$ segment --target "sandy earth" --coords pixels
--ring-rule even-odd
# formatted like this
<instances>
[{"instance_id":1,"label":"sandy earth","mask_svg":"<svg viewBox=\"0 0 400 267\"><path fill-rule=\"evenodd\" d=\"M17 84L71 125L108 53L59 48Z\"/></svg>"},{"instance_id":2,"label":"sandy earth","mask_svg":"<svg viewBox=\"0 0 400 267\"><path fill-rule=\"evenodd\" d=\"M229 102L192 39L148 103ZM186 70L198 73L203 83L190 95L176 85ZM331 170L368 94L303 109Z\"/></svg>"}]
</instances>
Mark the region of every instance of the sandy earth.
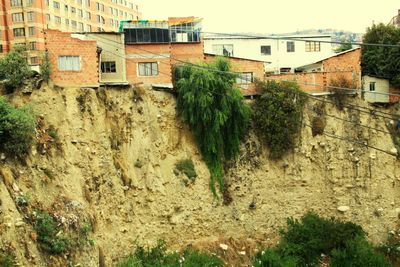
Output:
<instances>
[{"instance_id":1,"label":"sandy earth","mask_svg":"<svg viewBox=\"0 0 400 267\"><path fill-rule=\"evenodd\" d=\"M171 94L141 89L105 89L52 88L44 87L28 95L14 95L11 100L16 105L31 103L36 113L44 118L45 124L54 126L57 130L60 142L59 148L52 146L41 152L34 147L26 162L21 163L11 158L3 159L0 166L4 182L0 182L1 213L0 218L1 243L15 248L18 263L22 266L65 266L66 259L49 257L40 253L35 241L35 234L23 211L16 209L15 198L20 194L28 195L31 207L47 209L70 220L90 219L93 223L94 246L82 248L68 256L74 263L83 266L114 266L118 258L128 254L138 245L153 245L159 239L165 239L173 250L191 245L210 250L231 259L229 266L247 266L248 257L260 243L275 244L279 227L284 226L288 216L299 217L310 209L324 216L334 216L361 224L375 243L383 242L399 221L400 205L400 163L395 157L363 146L324 136L312 136L310 127L304 126L295 151L279 161L269 161L267 151L250 132L237 163L231 163L226 177L233 202L227 206L213 196L209 188L209 174L189 131L177 118L174 98ZM326 116L326 131L349 139L364 138L371 145L389 151L394 147L389 134L360 127ZM359 119L362 124L386 131L385 119L357 112L339 111L328 103L324 112L346 119ZM175 162L187 158L193 159L198 176L194 184L186 186L181 175L174 175ZM305 109L304 124L311 125L312 111ZM229 245L228 251L223 251L218 247L222 242ZM337 209L342 206L349 210L342 212ZM308 109L317 104L309 102ZM365 105L353 99L353 103Z\"/></svg>"}]
</instances>

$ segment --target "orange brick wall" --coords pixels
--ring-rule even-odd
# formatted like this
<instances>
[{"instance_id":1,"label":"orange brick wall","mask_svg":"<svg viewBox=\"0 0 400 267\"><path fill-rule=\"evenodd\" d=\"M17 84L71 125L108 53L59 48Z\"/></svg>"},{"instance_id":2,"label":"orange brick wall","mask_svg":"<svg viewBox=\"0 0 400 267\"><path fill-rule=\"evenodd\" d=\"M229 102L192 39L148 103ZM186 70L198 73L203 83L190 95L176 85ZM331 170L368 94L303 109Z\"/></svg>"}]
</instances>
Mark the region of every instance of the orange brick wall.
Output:
<instances>
[{"instance_id":1,"label":"orange brick wall","mask_svg":"<svg viewBox=\"0 0 400 267\"><path fill-rule=\"evenodd\" d=\"M400 96L392 95L390 95L389 98L389 102L392 103L396 103L400 102ZM400 95L400 88L390 88L389 91L390 94L396 94Z\"/></svg>"},{"instance_id":2,"label":"orange brick wall","mask_svg":"<svg viewBox=\"0 0 400 267\"><path fill-rule=\"evenodd\" d=\"M288 74L272 75L265 78L267 80L290 81L292 81L297 82L300 87L303 91L310 92L321 92L325 91L324 86L328 86L327 85L326 74L323 72L315 72L313 73L306 73ZM317 85L312 85L314 84L319 84ZM323 85L323 86L319 86L319 85Z\"/></svg>"},{"instance_id":3,"label":"orange brick wall","mask_svg":"<svg viewBox=\"0 0 400 267\"><path fill-rule=\"evenodd\" d=\"M45 30L45 40L46 48L48 52L52 68L51 79L56 85L63 86L98 86L99 82L98 63L97 48L96 41L84 41L76 38L72 38L70 33L61 32L56 30ZM80 56L80 71L62 71L58 70L58 56Z\"/></svg>"},{"instance_id":4,"label":"orange brick wall","mask_svg":"<svg viewBox=\"0 0 400 267\"><path fill-rule=\"evenodd\" d=\"M127 79L130 83L135 84L143 84L147 85L155 83L161 84L164 83L172 83L171 64L171 59L163 56L170 55L170 44L137 44L133 45L125 45L126 61ZM159 69L159 74L156 76L144 76L140 77L138 74L138 62L157 62ZM159 56L154 54L162 54Z\"/></svg>"},{"instance_id":5,"label":"orange brick wall","mask_svg":"<svg viewBox=\"0 0 400 267\"><path fill-rule=\"evenodd\" d=\"M173 59L175 59L185 61L189 61L195 63L196 63L200 62L204 60L204 47L203 42L200 43L172 43L171 46L171 52L172 62L173 64L178 63L180 63Z\"/></svg>"},{"instance_id":6,"label":"orange brick wall","mask_svg":"<svg viewBox=\"0 0 400 267\"><path fill-rule=\"evenodd\" d=\"M230 62L232 66L232 71L237 72L252 72L255 79L263 80L264 72L264 63L261 61L250 60L237 58L227 58ZM240 84L238 85L240 88L243 95L252 95L256 93L257 93L254 82L250 84ZM207 54L206 53L205 58L206 62L209 62L215 60L216 56Z\"/></svg>"},{"instance_id":7,"label":"orange brick wall","mask_svg":"<svg viewBox=\"0 0 400 267\"><path fill-rule=\"evenodd\" d=\"M323 71L328 72L350 72L354 71L358 73L361 73L361 49L357 49L350 52L345 53L337 56L332 57L323 61Z\"/></svg>"}]
</instances>

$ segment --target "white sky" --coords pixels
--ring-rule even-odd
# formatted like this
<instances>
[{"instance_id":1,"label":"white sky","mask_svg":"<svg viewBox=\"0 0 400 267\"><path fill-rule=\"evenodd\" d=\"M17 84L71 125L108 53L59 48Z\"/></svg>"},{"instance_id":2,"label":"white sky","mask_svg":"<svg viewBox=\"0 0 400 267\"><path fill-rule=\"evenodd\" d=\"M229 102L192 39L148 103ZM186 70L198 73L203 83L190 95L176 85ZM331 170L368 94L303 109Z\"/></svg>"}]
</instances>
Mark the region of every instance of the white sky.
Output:
<instances>
[{"instance_id":1,"label":"white sky","mask_svg":"<svg viewBox=\"0 0 400 267\"><path fill-rule=\"evenodd\" d=\"M243 1L235 0L137 0L139 7L143 14L143 19L163 19L176 16L194 16L203 18L203 30L213 32L241 32L276 33L294 32L295 30L328 28L363 33L367 27L371 25L372 21L388 23L392 17L396 15L400 5L400 0L328 0L247 0Z\"/></svg>"}]
</instances>

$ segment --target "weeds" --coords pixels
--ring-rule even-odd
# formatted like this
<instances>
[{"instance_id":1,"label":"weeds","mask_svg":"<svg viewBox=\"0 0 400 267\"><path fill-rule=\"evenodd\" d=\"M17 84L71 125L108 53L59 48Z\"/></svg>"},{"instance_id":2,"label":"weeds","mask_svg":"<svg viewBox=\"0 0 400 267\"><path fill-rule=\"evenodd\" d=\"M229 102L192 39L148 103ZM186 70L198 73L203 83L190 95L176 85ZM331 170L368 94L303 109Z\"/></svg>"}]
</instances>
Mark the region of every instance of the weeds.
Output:
<instances>
[{"instance_id":1,"label":"weeds","mask_svg":"<svg viewBox=\"0 0 400 267\"><path fill-rule=\"evenodd\" d=\"M188 179L189 179L189 183L193 183L195 180L197 176L197 173L196 173L193 161L190 159L185 159L187 160L182 160L178 161L175 165L176 170L181 173L185 174Z\"/></svg>"},{"instance_id":2,"label":"weeds","mask_svg":"<svg viewBox=\"0 0 400 267\"><path fill-rule=\"evenodd\" d=\"M332 96L336 106L339 110L343 110L344 106L346 102L346 98L348 94L348 91L343 89L344 88L350 88L348 89L355 88L355 87L352 81L350 81L343 76L339 76L337 79L333 79L330 81L330 85L328 86L329 90L332 94L331 96Z\"/></svg>"},{"instance_id":3,"label":"weeds","mask_svg":"<svg viewBox=\"0 0 400 267\"><path fill-rule=\"evenodd\" d=\"M134 165L134 167L138 168L142 168L144 164L140 159L137 159Z\"/></svg>"},{"instance_id":4,"label":"weeds","mask_svg":"<svg viewBox=\"0 0 400 267\"><path fill-rule=\"evenodd\" d=\"M0 251L0 266L3 267L12 267L17 266L14 263L14 258L12 254L8 252L4 251Z\"/></svg>"}]
</instances>

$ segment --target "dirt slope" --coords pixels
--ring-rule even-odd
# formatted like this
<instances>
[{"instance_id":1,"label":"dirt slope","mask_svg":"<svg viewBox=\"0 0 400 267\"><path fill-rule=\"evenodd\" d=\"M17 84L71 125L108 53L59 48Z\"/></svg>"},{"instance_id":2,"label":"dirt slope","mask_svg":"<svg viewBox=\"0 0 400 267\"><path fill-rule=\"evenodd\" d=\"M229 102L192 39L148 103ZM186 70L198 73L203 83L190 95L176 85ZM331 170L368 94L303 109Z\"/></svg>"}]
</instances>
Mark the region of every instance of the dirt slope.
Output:
<instances>
[{"instance_id":1,"label":"dirt slope","mask_svg":"<svg viewBox=\"0 0 400 267\"><path fill-rule=\"evenodd\" d=\"M1 200L0 229L2 243L15 248L18 262L23 266L64 266L65 261L41 253L35 241L35 234L23 211L17 209L15 202L18 195L28 195L30 205L49 210L70 222L88 219L92 221L94 230L91 236L95 241L95 246L83 248L69 257L74 263L83 266L113 266L118 258L131 252L137 244L154 244L159 239L165 239L173 250L191 244L203 247L222 242L219 238L232 238L243 241L242 249L248 254L258 241L275 243L278 230L289 216L298 217L310 209L320 214L351 220L362 225L373 242L382 242L396 225L400 211L400 163L394 156L325 136L312 136L310 127L304 126L296 151L278 161L268 161L268 153L251 132L248 137L238 161L231 164L226 176L233 201L228 207L215 199L209 189L209 174L190 133L176 116L174 97L168 93L128 89L105 89L51 88L45 87L28 95L14 95L11 100L14 104L32 103L36 113L42 117L46 124L56 127L60 143L58 147L32 148L32 153L23 164L14 159L2 157L1 172L4 182L0 182L0 196ZM368 140L368 144L389 151L394 148L389 134L356 126L327 116L327 132L351 139L356 138ZM346 119L359 119L363 124L386 131L385 120L355 111L342 113L327 104L324 112ZM173 173L175 162L187 158L193 159L198 176L194 184L186 186L182 177ZM306 110L304 117L305 124L310 125L311 111ZM349 210L342 212L337 209L342 206ZM309 109L317 103L308 103Z\"/></svg>"}]
</instances>

